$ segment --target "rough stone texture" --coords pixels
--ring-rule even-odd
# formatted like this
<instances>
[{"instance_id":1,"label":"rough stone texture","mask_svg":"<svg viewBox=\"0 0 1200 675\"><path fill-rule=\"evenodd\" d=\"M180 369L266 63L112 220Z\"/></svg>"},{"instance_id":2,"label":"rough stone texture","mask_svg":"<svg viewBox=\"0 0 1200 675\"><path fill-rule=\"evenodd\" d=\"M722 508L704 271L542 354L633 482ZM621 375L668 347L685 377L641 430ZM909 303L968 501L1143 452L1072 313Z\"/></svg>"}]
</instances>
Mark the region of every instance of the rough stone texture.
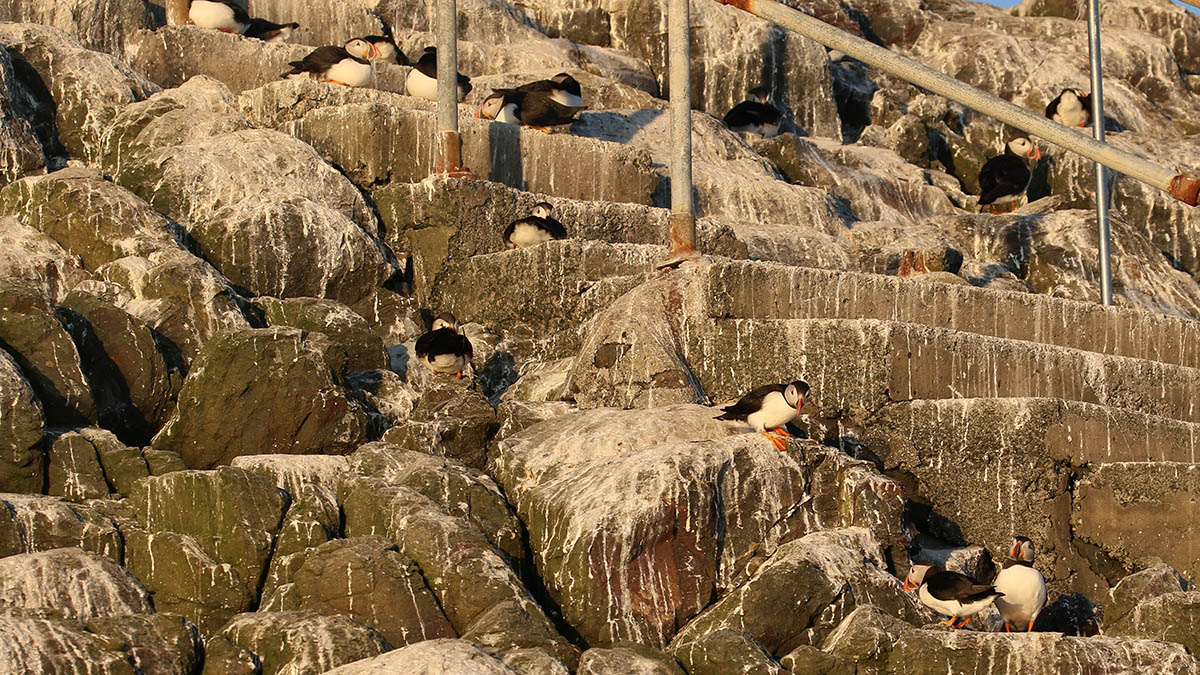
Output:
<instances>
[{"instance_id":1,"label":"rough stone texture","mask_svg":"<svg viewBox=\"0 0 1200 675\"><path fill-rule=\"evenodd\" d=\"M576 672L580 675L604 675L608 673L627 673L631 675L683 675L683 671L671 656L645 648L619 647L606 649L599 648L586 650L581 657L579 667Z\"/></svg>"},{"instance_id":2,"label":"rough stone texture","mask_svg":"<svg viewBox=\"0 0 1200 675\"><path fill-rule=\"evenodd\" d=\"M99 460L96 447L78 432L67 432L54 440L48 451L47 482L47 494L64 497L72 501L80 501L93 498L106 498L109 494L109 487Z\"/></svg>"},{"instance_id":3,"label":"rough stone texture","mask_svg":"<svg viewBox=\"0 0 1200 675\"><path fill-rule=\"evenodd\" d=\"M135 667L146 673L167 673L183 675L196 672L204 658L204 649L195 625L182 616L161 613L157 614L94 618L86 624L87 630L104 638L107 644L126 653Z\"/></svg>"},{"instance_id":4,"label":"rough stone texture","mask_svg":"<svg viewBox=\"0 0 1200 675\"><path fill-rule=\"evenodd\" d=\"M459 380L449 375L438 375L434 381L422 392L406 422L385 432L383 440L411 450L454 459L473 469L481 469L486 465L489 444L499 426L494 411L483 394L466 388L468 380ZM413 365L413 369L425 367Z\"/></svg>"},{"instance_id":5,"label":"rough stone texture","mask_svg":"<svg viewBox=\"0 0 1200 675\"><path fill-rule=\"evenodd\" d=\"M9 615L0 617L0 666L5 672L34 672L61 673L65 675L125 675L134 672L129 655L109 638L82 630L79 622L50 616L32 616Z\"/></svg>"},{"instance_id":6,"label":"rough stone texture","mask_svg":"<svg viewBox=\"0 0 1200 675\"><path fill-rule=\"evenodd\" d=\"M271 598L281 586L292 583L298 569L303 565L311 550L340 536L340 512L334 492L317 485L307 485L295 492L289 492L293 497L293 501L281 526L261 593L263 598Z\"/></svg>"},{"instance_id":7,"label":"rough stone texture","mask_svg":"<svg viewBox=\"0 0 1200 675\"><path fill-rule=\"evenodd\" d=\"M0 490L7 492L41 492L45 478L44 455L41 445L45 430L45 425L42 407L29 382L20 371L18 364L6 351L0 349L0 408L6 412L0 424Z\"/></svg>"},{"instance_id":8,"label":"rough stone texture","mask_svg":"<svg viewBox=\"0 0 1200 675\"><path fill-rule=\"evenodd\" d=\"M297 22L301 26L292 33L288 41L296 44L318 46L330 44L340 44L346 40L346 36L363 35L378 35L385 31L384 24L373 10L378 7L351 0L329 0L318 5L298 5L287 0L255 0L254 15L275 22Z\"/></svg>"},{"instance_id":9,"label":"rough stone texture","mask_svg":"<svg viewBox=\"0 0 1200 675\"><path fill-rule=\"evenodd\" d=\"M781 454L755 433L728 437L730 427L713 419L718 411L700 406L679 405L655 409L654 414L603 409L581 412L538 424L499 443L492 469L529 530L530 544L548 592L561 605L564 618L591 644L599 646L626 640L661 647L717 593L728 591L753 574L756 565L780 545L815 530L856 525L866 526L890 546L906 542L898 524L904 499L897 485L843 455L806 443Z\"/></svg>"},{"instance_id":10,"label":"rough stone texture","mask_svg":"<svg viewBox=\"0 0 1200 675\"><path fill-rule=\"evenodd\" d=\"M0 559L0 603L11 608L31 610L42 609L53 610L63 617L87 621L93 618L153 613L154 609L146 589L127 571L108 558L76 548L62 548L47 551L14 555Z\"/></svg>"},{"instance_id":11,"label":"rough stone texture","mask_svg":"<svg viewBox=\"0 0 1200 675\"><path fill-rule=\"evenodd\" d=\"M209 341L198 356L180 393L177 411L154 439L154 449L176 451L190 468L207 468L224 464L241 455L272 453L305 454L335 454L348 452L365 439L366 416L342 392L337 374L344 370L344 356L324 336L292 328L272 328L227 332Z\"/></svg>"},{"instance_id":12,"label":"rough stone texture","mask_svg":"<svg viewBox=\"0 0 1200 675\"><path fill-rule=\"evenodd\" d=\"M165 88L176 87L192 77L201 75L217 79L236 92L261 86L276 79L289 70L288 62L301 59L313 49L295 44L267 44L257 40L192 26L166 26L153 31L143 30L131 32L127 40L126 58L132 66L152 81ZM344 33L328 44L342 44L350 33Z\"/></svg>"},{"instance_id":13,"label":"rough stone texture","mask_svg":"<svg viewBox=\"0 0 1200 675\"><path fill-rule=\"evenodd\" d=\"M514 675L518 672L508 667L485 652L479 647L466 640L439 639L425 641L397 649L372 658L344 665L330 671L327 675L380 675L402 671L409 675Z\"/></svg>"},{"instance_id":14,"label":"rough stone texture","mask_svg":"<svg viewBox=\"0 0 1200 675\"><path fill-rule=\"evenodd\" d=\"M1168 565L1160 563L1125 577L1110 590L1111 602L1105 607L1105 618L1109 628L1117 627L1141 602L1166 594L1191 590L1190 586L1179 575L1175 570Z\"/></svg>"},{"instance_id":15,"label":"rough stone texture","mask_svg":"<svg viewBox=\"0 0 1200 675\"><path fill-rule=\"evenodd\" d=\"M255 675L261 671L261 664L254 654L236 645L227 638L222 636L215 636L206 642L203 675Z\"/></svg>"},{"instance_id":16,"label":"rough stone texture","mask_svg":"<svg viewBox=\"0 0 1200 675\"><path fill-rule=\"evenodd\" d=\"M106 557L118 563L123 561L122 536L112 520L97 510L83 505L67 503L58 498L38 495L4 494L0 496L4 510L0 510L0 555L9 556L24 553L33 553L63 548L75 548Z\"/></svg>"},{"instance_id":17,"label":"rough stone texture","mask_svg":"<svg viewBox=\"0 0 1200 675\"><path fill-rule=\"evenodd\" d=\"M271 598L265 599L264 606L272 610L312 610L326 615L343 614L375 630L393 646L402 646L427 640L457 636L422 577L422 570L407 556L395 550L395 545L381 537L353 537L346 539L331 541L310 551L288 585L279 588ZM329 583L335 577L338 583Z\"/></svg>"},{"instance_id":18,"label":"rough stone texture","mask_svg":"<svg viewBox=\"0 0 1200 675\"><path fill-rule=\"evenodd\" d=\"M294 298L283 300L266 297L255 298L255 305L263 310L266 323L270 326L288 326L322 333L331 339L337 347L345 351L346 371L385 369L389 366L389 357L382 339L372 333L370 325L364 318L347 307L335 301L316 298Z\"/></svg>"},{"instance_id":19,"label":"rough stone texture","mask_svg":"<svg viewBox=\"0 0 1200 675\"><path fill-rule=\"evenodd\" d=\"M378 632L343 615L326 616L315 612L256 612L237 615L217 634L258 657L264 675L300 675L304 673L325 672L344 664L372 657L390 650L392 646Z\"/></svg>"},{"instance_id":20,"label":"rough stone texture","mask_svg":"<svg viewBox=\"0 0 1200 675\"><path fill-rule=\"evenodd\" d=\"M44 168L46 158L30 119L33 115L27 92L18 87L12 56L5 50L0 50L0 187L24 175Z\"/></svg>"},{"instance_id":21,"label":"rough stone texture","mask_svg":"<svg viewBox=\"0 0 1200 675\"><path fill-rule=\"evenodd\" d=\"M24 280L39 288L42 294L53 301L61 300L74 286L92 277L85 269L80 259L70 253L49 236L23 224L17 218L0 216L0 274L3 278Z\"/></svg>"},{"instance_id":22,"label":"rough stone texture","mask_svg":"<svg viewBox=\"0 0 1200 675\"><path fill-rule=\"evenodd\" d=\"M0 21L41 24L61 29L79 40L86 48L121 57L127 34L139 28L153 28L154 22L150 4L141 0L70 0L63 2L36 0L5 0L0 6Z\"/></svg>"}]
</instances>

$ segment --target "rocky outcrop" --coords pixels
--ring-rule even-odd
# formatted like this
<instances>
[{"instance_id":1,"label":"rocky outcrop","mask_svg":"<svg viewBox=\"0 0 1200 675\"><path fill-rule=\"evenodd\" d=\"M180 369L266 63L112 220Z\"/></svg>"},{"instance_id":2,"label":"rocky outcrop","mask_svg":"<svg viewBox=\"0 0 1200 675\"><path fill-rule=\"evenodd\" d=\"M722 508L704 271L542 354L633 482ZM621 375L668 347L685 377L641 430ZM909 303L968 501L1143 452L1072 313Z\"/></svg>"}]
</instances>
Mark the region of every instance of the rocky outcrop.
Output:
<instances>
[{"instance_id":1,"label":"rocky outcrop","mask_svg":"<svg viewBox=\"0 0 1200 675\"><path fill-rule=\"evenodd\" d=\"M28 381L21 372L17 363L7 352L0 350L0 406L7 412L0 426L0 464L0 489L9 492L40 492L45 478L44 456L41 444L45 429L45 422L41 404Z\"/></svg>"},{"instance_id":2,"label":"rocky outcrop","mask_svg":"<svg viewBox=\"0 0 1200 675\"><path fill-rule=\"evenodd\" d=\"M390 650L391 646L379 633L343 615L326 616L315 612L256 612L237 615L218 633L218 638L223 638L257 656L264 675L276 675L283 673L325 672L344 664L373 657Z\"/></svg>"},{"instance_id":3,"label":"rocky outcrop","mask_svg":"<svg viewBox=\"0 0 1200 675\"><path fill-rule=\"evenodd\" d=\"M32 283L48 298L58 302L75 285L91 278L81 261L51 238L11 217L0 217L0 273L5 279L20 280Z\"/></svg>"},{"instance_id":4,"label":"rocky outcrop","mask_svg":"<svg viewBox=\"0 0 1200 675\"><path fill-rule=\"evenodd\" d=\"M318 298L292 298L283 300L267 297L260 297L255 300L255 305L263 311L266 323L270 326L288 326L306 331L322 333L332 341L335 347L344 351L345 371L387 369L390 362L383 340L371 332L371 326L364 318L349 308L335 301Z\"/></svg>"},{"instance_id":5,"label":"rocky outcrop","mask_svg":"<svg viewBox=\"0 0 1200 675\"><path fill-rule=\"evenodd\" d=\"M17 179L26 173L44 168L46 157L32 123L26 116L32 113L28 96L18 84L12 56L5 50L0 53L0 150L0 186Z\"/></svg>"},{"instance_id":6,"label":"rocky outcrop","mask_svg":"<svg viewBox=\"0 0 1200 675\"><path fill-rule=\"evenodd\" d=\"M68 548L77 548L89 553L104 556L117 563L123 563L123 539L113 520L98 510L85 505L67 503L60 498L35 495L9 494L0 495L4 507L0 514L0 553L6 556Z\"/></svg>"},{"instance_id":7,"label":"rocky outcrop","mask_svg":"<svg viewBox=\"0 0 1200 675\"><path fill-rule=\"evenodd\" d=\"M405 647L368 659L344 665L329 672L333 675L380 675L400 669L413 675L513 675L517 672L466 640L441 639L426 641Z\"/></svg>"},{"instance_id":8,"label":"rocky outcrop","mask_svg":"<svg viewBox=\"0 0 1200 675\"><path fill-rule=\"evenodd\" d=\"M60 29L78 39L86 48L120 57L128 34L139 28L153 28L154 20L150 4L139 0L71 0L67 2L56 2L40 0L5 0L0 6L0 20L10 22L39 24Z\"/></svg>"},{"instance_id":9,"label":"rocky outcrop","mask_svg":"<svg viewBox=\"0 0 1200 675\"><path fill-rule=\"evenodd\" d=\"M13 555L0 560L0 602L13 610L50 610L62 617L87 622L93 618L152 613L153 607L147 590L127 571L108 558L74 548L62 548L42 552Z\"/></svg>"}]
</instances>

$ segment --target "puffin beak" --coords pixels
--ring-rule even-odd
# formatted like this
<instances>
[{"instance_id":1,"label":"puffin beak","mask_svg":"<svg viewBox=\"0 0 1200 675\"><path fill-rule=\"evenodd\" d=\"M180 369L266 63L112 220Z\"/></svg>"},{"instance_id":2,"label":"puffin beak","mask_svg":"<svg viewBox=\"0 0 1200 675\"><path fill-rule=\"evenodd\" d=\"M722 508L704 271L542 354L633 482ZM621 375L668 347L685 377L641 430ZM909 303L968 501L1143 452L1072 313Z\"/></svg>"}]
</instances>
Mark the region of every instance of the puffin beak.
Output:
<instances>
[{"instance_id":1,"label":"puffin beak","mask_svg":"<svg viewBox=\"0 0 1200 675\"><path fill-rule=\"evenodd\" d=\"M1042 157L1042 155L1039 148L1035 144L1033 151L1032 158L1039 161Z\"/></svg>"},{"instance_id":2,"label":"puffin beak","mask_svg":"<svg viewBox=\"0 0 1200 675\"><path fill-rule=\"evenodd\" d=\"M1016 560L1020 553L1020 546L1015 544L1010 553L1010 559Z\"/></svg>"},{"instance_id":3,"label":"puffin beak","mask_svg":"<svg viewBox=\"0 0 1200 675\"><path fill-rule=\"evenodd\" d=\"M372 54L371 59L373 60L379 58L381 54L381 52L377 45L373 43L367 43L370 45Z\"/></svg>"},{"instance_id":4,"label":"puffin beak","mask_svg":"<svg viewBox=\"0 0 1200 675\"><path fill-rule=\"evenodd\" d=\"M909 580L906 578L901 589L905 592L911 591L913 587Z\"/></svg>"},{"instance_id":5,"label":"puffin beak","mask_svg":"<svg viewBox=\"0 0 1200 675\"><path fill-rule=\"evenodd\" d=\"M798 416L802 407L805 401L805 397L801 397L798 402L796 408L796 409Z\"/></svg>"}]
</instances>

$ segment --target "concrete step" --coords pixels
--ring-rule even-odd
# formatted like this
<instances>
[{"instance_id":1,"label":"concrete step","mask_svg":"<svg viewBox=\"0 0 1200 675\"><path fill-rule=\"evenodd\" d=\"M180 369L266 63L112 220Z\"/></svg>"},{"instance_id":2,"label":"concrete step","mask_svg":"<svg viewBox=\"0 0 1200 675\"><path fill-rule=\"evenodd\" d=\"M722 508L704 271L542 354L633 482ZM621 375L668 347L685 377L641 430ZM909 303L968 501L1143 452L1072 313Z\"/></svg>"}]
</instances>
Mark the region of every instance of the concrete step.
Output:
<instances>
[{"instance_id":1,"label":"concrete step","mask_svg":"<svg viewBox=\"0 0 1200 675\"><path fill-rule=\"evenodd\" d=\"M1200 534L1192 525L1200 515L1200 465L1197 461L1200 425L1101 405L1042 398L963 399L911 401L889 405L857 430L864 445L893 475L901 477L912 497L932 507L932 514L923 526L942 538L984 544L994 556L1004 554L1014 533L1028 536L1038 543L1038 566L1053 584L1096 597L1145 559L1158 556L1190 579L1200 578Z\"/></svg>"}]
</instances>

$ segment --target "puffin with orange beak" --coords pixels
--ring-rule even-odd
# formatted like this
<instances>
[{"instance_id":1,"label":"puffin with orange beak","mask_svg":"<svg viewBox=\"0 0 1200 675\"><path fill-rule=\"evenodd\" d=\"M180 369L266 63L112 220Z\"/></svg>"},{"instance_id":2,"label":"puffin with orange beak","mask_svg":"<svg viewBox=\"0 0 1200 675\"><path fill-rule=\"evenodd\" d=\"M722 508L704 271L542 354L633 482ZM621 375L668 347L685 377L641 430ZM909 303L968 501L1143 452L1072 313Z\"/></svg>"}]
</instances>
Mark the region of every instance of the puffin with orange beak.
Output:
<instances>
[{"instance_id":1,"label":"puffin with orange beak","mask_svg":"<svg viewBox=\"0 0 1200 675\"><path fill-rule=\"evenodd\" d=\"M406 91L411 96L433 101L437 101L437 51L435 46L428 46L406 78ZM472 89L470 78L458 72L456 92L458 102L462 102Z\"/></svg>"},{"instance_id":2,"label":"puffin with orange beak","mask_svg":"<svg viewBox=\"0 0 1200 675\"><path fill-rule=\"evenodd\" d=\"M1000 213L997 205L1012 205L1004 211L1015 211L1016 203L1025 193L1029 185L1032 175L1027 161L1041 159L1040 150L1029 138L1019 137L1006 144L1004 154L988 159L981 169L979 176L980 193L979 204L982 210L987 206L991 214Z\"/></svg>"},{"instance_id":3,"label":"puffin with orange beak","mask_svg":"<svg viewBox=\"0 0 1200 675\"><path fill-rule=\"evenodd\" d=\"M907 592L916 589L921 602L932 610L950 617L944 624L956 629L965 626L975 614L981 611L1004 594L991 586L978 584L968 576L955 572L943 570L934 565L923 562L912 566L903 584L903 590Z\"/></svg>"},{"instance_id":4,"label":"puffin with orange beak","mask_svg":"<svg viewBox=\"0 0 1200 675\"><path fill-rule=\"evenodd\" d=\"M1063 125L1077 127L1084 127L1091 123L1092 119L1091 103L1089 94L1079 89L1068 88L1064 90L1046 106L1045 116Z\"/></svg>"},{"instance_id":5,"label":"puffin with orange beak","mask_svg":"<svg viewBox=\"0 0 1200 675\"><path fill-rule=\"evenodd\" d=\"M786 442L778 436L773 436L766 430L770 429L781 436L792 437L783 427L801 414L801 409L811 390L807 382L799 380L786 384L770 384L761 386L751 391L735 403L722 409L723 413L714 419L723 420L742 421L768 438L777 450L782 451L786 450Z\"/></svg>"},{"instance_id":6,"label":"puffin with orange beak","mask_svg":"<svg viewBox=\"0 0 1200 675\"><path fill-rule=\"evenodd\" d=\"M1034 557L1034 546L1031 540L1023 536L1015 536L1008 559L994 581L995 590L1003 592L1003 597L996 599L995 603L998 610L1005 621L1005 631L1010 632L1010 624L1018 626L1025 625L1028 633L1030 632L1038 615L1047 603L1047 592L1044 577L1033 565Z\"/></svg>"},{"instance_id":7,"label":"puffin with orange beak","mask_svg":"<svg viewBox=\"0 0 1200 675\"><path fill-rule=\"evenodd\" d=\"M409 60L390 37L379 35L372 35L359 38L364 42L368 44L370 48L367 54L362 57L370 61L388 62L400 65L409 65Z\"/></svg>"},{"instance_id":8,"label":"puffin with orange beak","mask_svg":"<svg viewBox=\"0 0 1200 675\"><path fill-rule=\"evenodd\" d=\"M370 50L370 46L361 39L356 38L347 42L343 47L329 46L320 47L310 53L300 61L289 62L292 69L281 76L286 79L299 78L310 78L320 82L332 83L352 87L363 87L370 79L373 71L370 62L364 57Z\"/></svg>"}]
</instances>

